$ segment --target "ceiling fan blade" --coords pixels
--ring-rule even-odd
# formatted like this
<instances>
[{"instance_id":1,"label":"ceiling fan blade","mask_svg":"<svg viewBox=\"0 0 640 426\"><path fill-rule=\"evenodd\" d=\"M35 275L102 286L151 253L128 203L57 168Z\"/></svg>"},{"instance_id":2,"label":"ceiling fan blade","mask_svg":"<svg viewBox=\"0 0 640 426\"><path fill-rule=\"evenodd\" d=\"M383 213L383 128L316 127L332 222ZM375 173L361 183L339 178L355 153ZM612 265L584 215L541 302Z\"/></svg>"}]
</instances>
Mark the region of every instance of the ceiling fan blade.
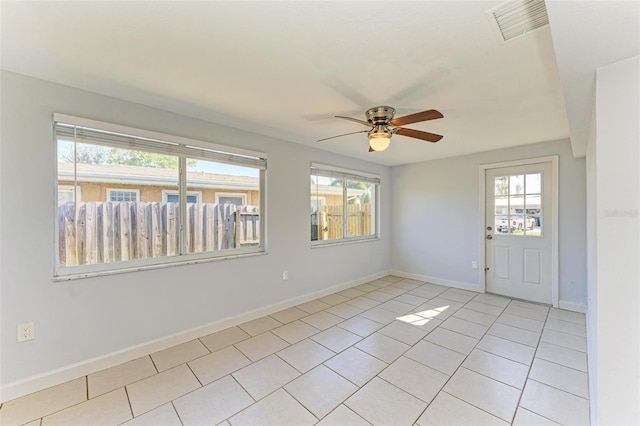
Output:
<instances>
[{"instance_id":1,"label":"ceiling fan blade","mask_svg":"<svg viewBox=\"0 0 640 426\"><path fill-rule=\"evenodd\" d=\"M402 126L408 124L436 119L443 118L443 115L438 111L433 109L425 111L412 114L405 116L392 119L390 122L393 126Z\"/></svg>"},{"instance_id":2,"label":"ceiling fan blade","mask_svg":"<svg viewBox=\"0 0 640 426\"><path fill-rule=\"evenodd\" d=\"M337 118L345 119L351 121L359 123L373 128L374 126L373 124L366 121L361 120L349 117L343 116L334 116Z\"/></svg>"},{"instance_id":3,"label":"ceiling fan blade","mask_svg":"<svg viewBox=\"0 0 640 426\"><path fill-rule=\"evenodd\" d=\"M345 136L353 134L362 133L368 132L368 130L364 130L360 131L354 132L338 135L318 140L316 141L319 142L331 139Z\"/></svg>"},{"instance_id":4,"label":"ceiling fan blade","mask_svg":"<svg viewBox=\"0 0 640 426\"><path fill-rule=\"evenodd\" d=\"M444 136L412 129L402 128L396 128L393 133L400 135L419 139L435 143L442 139Z\"/></svg>"}]
</instances>

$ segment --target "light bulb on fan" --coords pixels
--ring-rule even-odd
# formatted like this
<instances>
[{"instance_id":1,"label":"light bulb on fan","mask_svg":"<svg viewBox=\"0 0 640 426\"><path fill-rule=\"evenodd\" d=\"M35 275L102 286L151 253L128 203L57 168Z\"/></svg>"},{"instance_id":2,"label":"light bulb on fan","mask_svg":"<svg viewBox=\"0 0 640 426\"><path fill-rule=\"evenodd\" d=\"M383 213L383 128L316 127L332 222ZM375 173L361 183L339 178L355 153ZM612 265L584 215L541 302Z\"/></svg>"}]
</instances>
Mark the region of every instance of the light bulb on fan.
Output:
<instances>
[{"instance_id":1,"label":"light bulb on fan","mask_svg":"<svg viewBox=\"0 0 640 426\"><path fill-rule=\"evenodd\" d=\"M384 151L389 147L390 143L390 139L391 135L386 132L373 132L368 135L370 144L370 148L375 151Z\"/></svg>"}]
</instances>

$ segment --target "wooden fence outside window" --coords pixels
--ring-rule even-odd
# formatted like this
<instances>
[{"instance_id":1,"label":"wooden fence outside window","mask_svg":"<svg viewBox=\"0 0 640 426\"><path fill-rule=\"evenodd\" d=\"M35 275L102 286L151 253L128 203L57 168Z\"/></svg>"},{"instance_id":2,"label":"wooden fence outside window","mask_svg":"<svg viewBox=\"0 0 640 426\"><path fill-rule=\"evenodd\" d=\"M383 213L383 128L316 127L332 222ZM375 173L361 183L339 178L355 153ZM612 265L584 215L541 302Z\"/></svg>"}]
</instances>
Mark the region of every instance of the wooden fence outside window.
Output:
<instances>
[{"instance_id":1,"label":"wooden fence outside window","mask_svg":"<svg viewBox=\"0 0 640 426\"><path fill-rule=\"evenodd\" d=\"M343 239L343 224L344 218L342 205L325 205L319 207L311 213L311 241L322 240ZM368 236L373 234L371 219L371 204L348 204L346 213L347 227L347 233L346 237Z\"/></svg>"},{"instance_id":2,"label":"wooden fence outside window","mask_svg":"<svg viewBox=\"0 0 640 426\"><path fill-rule=\"evenodd\" d=\"M58 250L60 266L71 266L102 263L179 255L179 203L141 202L83 202L78 204L77 209L74 203L68 202L58 206L59 239ZM208 252L255 245L260 243L260 215L258 206L239 206L228 204L187 203L186 236L186 253Z\"/></svg>"}]
</instances>

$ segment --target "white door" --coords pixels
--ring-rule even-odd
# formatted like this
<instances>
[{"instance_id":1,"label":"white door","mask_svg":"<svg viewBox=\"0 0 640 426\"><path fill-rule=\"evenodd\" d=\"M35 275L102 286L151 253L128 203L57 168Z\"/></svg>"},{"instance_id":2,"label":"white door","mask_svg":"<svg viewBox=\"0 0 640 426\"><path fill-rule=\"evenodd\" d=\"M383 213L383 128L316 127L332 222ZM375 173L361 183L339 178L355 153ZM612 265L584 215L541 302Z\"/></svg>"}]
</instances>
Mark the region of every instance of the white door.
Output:
<instances>
[{"instance_id":1,"label":"white door","mask_svg":"<svg viewBox=\"0 0 640 426\"><path fill-rule=\"evenodd\" d=\"M553 240L552 187L552 164L548 162L488 169L485 170L486 219L485 228L486 288L488 292L536 302L552 304Z\"/></svg>"}]
</instances>

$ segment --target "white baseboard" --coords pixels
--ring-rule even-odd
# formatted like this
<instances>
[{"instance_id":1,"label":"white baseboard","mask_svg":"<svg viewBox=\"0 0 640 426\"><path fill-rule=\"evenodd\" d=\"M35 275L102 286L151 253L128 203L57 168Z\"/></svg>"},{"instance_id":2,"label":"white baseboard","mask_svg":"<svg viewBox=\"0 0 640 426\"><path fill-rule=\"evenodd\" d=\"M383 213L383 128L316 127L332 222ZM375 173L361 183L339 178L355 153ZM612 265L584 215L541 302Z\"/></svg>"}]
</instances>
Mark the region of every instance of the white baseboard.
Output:
<instances>
[{"instance_id":1,"label":"white baseboard","mask_svg":"<svg viewBox=\"0 0 640 426\"><path fill-rule=\"evenodd\" d=\"M234 326L340 291L389 275L390 271L384 271L369 276L336 285L260 308L167 336L143 343L101 356L49 371L7 384L0 389L0 403L4 402L63 383L108 368L116 366L121 364L182 343Z\"/></svg>"},{"instance_id":2,"label":"white baseboard","mask_svg":"<svg viewBox=\"0 0 640 426\"><path fill-rule=\"evenodd\" d=\"M559 301L558 307L561 309L577 312L582 313L586 313L586 305L582 304L572 303L574 302Z\"/></svg>"},{"instance_id":3,"label":"white baseboard","mask_svg":"<svg viewBox=\"0 0 640 426\"><path fill-rule=\"evenodd\" d=\"M482 293L480 284L474 284L455 281L445 279L441 278L417 274L394 270L390 270L390 274L404 278L407 278L430 283L466 290Z\"/></svg>"},{"instance_id":4,"label":"white baseboard","mask_svg":"<svg viewBox=\"0 0 640 426\"><path fill-rule=\"evenodd\" d=\"M411 273L395 270L391 270L389 273L396 276L413 279L440 285L472 291L482 293L480 284L475 284L460 282L429 276ZM581 313L586 313L586 306L587 305L564 301L559 301L558 308Z\"/></svg>"}]
</instances>

